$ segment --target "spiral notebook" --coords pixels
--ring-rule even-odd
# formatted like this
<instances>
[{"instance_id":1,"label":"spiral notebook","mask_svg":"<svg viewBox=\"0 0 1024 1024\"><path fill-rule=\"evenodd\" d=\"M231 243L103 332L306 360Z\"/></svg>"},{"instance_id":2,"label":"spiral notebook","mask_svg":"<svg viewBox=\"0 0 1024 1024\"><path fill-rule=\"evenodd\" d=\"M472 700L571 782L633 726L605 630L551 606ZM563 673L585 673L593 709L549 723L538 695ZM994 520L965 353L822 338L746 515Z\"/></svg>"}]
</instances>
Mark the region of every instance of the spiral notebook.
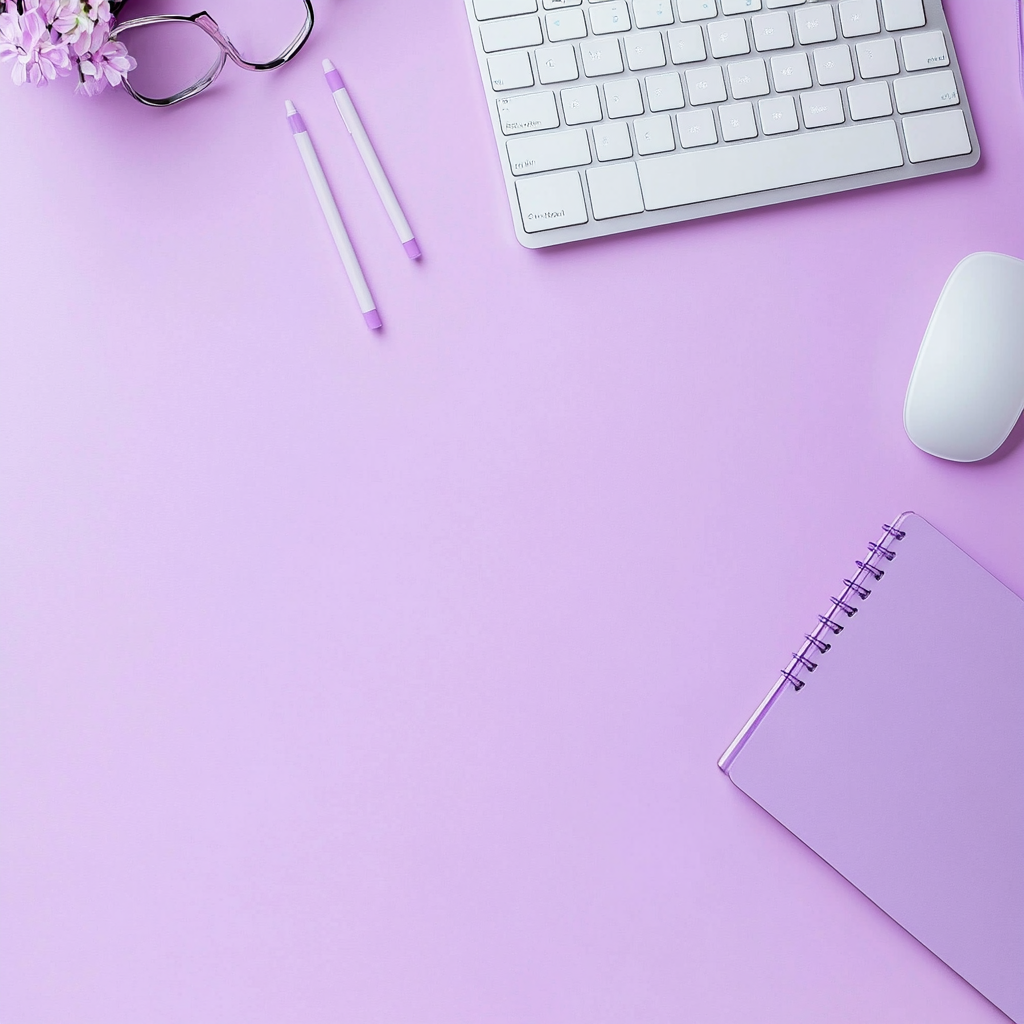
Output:
<instances>
[{"instance_id":1,"label":"spiral notebook","mask_svg":"<svg viewBox=\"0 0 1024 1024\"><path fill-rule=\"evenodd\" d=\"M733 782L1011 1019L1024 1024L1024 602L917 514L905 513L869 549L798 650L778 681L718 763Z\"/></svg>"}]
</instances>

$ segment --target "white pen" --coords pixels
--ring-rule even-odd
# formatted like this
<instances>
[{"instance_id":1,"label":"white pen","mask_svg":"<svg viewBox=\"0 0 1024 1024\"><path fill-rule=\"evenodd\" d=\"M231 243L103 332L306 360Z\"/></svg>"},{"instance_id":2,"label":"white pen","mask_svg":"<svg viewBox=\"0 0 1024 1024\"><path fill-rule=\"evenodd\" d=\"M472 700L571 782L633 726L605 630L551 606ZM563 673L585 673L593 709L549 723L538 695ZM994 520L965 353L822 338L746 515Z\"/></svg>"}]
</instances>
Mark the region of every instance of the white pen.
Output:
<instances>
[{"instance_id":1,"label":"white pen","mask_svg":"<svg viewBox=\"0 0 1024 1024\"><path fill-rule=\"evenodd\" d=\"M348 131L352 136L359 153L407 255L412 259L420 258L421 251L352 101L341 75L330 60L324 59L323 64L327 84L331 88L336 105Z\"/></svg>"},{"instance_id":2,"label":"white pen","mask_svg":"<svg viewBox=\"0 0 1024 1024\"><path fill-rule=\"evenodd\" d=\"M330 188L301 115L290 100L285 103L288 121L309 177L334 240L367 326L371 329L378 329L383 325Z\"/></svg>"}]
</instances>

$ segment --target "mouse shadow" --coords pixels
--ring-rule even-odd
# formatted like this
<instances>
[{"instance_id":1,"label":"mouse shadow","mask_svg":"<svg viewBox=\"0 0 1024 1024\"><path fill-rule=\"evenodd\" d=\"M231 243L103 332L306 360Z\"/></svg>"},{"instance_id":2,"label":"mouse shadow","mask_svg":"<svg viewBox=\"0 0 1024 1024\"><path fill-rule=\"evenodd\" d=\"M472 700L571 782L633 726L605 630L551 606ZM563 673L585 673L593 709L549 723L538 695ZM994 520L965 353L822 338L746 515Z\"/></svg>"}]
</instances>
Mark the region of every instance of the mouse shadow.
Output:
<instances>
[{"instance_id":1,"label":"mouse shadow","mask_svg":"<svg viewBox=\"0 0 1024 1024\"><path fill-rule=\"evenodd\" d=\"M978 466L986 466L996 464L1003 461L1015 453L1024 441L1024 413L1018 419L1014 427L1003 443L992 455L974 464Z\"/></svg>"}]
</instances>

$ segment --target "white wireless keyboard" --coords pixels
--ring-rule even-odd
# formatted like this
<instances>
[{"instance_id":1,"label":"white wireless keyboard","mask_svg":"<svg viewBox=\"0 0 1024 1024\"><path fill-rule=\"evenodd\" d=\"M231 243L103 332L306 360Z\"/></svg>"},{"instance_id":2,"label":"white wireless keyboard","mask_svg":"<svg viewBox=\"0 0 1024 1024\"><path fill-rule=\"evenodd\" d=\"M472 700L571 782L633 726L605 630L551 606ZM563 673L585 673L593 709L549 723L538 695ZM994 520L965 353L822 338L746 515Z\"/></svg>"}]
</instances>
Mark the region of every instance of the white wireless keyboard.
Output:
<instances>
[{"instance_id":1,"label":"white wireless keyboard","mask_svg":"<svg viewBox=\"0 0 1024 1024\"><path fill-rule=\"evenodd\" d=\"M978 141L940 0L466 0L517 234L523 246L540 247L972 166L980 159Z\"/></svg>"}]
</instances>

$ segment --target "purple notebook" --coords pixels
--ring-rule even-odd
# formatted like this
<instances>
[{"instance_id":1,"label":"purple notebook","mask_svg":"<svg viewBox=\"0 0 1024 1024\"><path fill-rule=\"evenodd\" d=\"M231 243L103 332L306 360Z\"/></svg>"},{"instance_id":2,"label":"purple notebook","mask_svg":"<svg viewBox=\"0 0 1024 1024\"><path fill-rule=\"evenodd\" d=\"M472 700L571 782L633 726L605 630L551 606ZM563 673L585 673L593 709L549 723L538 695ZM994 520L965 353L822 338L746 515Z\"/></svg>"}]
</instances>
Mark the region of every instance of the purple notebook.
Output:
<instances>
[{"instance_id":1,"label":"purple notebook","mask_svg":"<svg viewBox=\"0 0 1024 1024\"><path fill-rule=\"evenodd\" d=\"M907 512L872 546L764 701L718 763L732 781L1009 1017L1024 1024L1024 603L921 517Z\"/></svg>"}]
</instances>

